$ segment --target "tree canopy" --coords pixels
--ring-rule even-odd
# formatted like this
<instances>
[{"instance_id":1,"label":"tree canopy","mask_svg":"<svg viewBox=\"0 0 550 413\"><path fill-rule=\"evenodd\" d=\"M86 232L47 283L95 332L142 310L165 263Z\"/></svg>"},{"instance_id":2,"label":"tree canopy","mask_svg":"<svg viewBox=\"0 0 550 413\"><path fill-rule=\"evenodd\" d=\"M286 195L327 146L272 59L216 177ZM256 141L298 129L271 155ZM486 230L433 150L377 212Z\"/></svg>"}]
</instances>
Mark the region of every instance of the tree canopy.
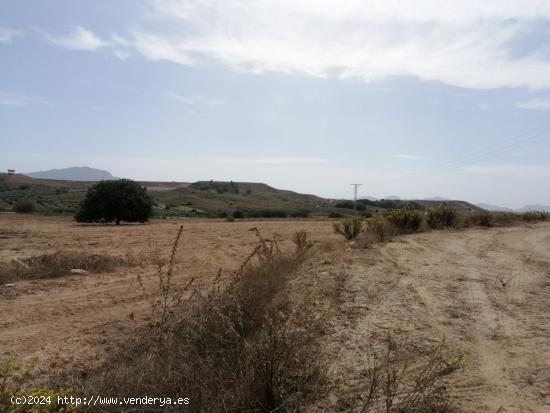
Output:
<instances>
[{"instance_id":1,"label":"tree canopy","mask_svg":"<svg viewBox=\"0 0 550 413\"><path fill-rule=\"evenodd\" d=\"M80 208L75 217L77 222L98 222L103 223L114 222L118 225L121 221L130 222L146 222L152 214L152 208L153 202L151 198L147 193L146 188L131 180L124 179L109 181L102 181L90 187L84 200Z\"/></svg>"}]
</instances>

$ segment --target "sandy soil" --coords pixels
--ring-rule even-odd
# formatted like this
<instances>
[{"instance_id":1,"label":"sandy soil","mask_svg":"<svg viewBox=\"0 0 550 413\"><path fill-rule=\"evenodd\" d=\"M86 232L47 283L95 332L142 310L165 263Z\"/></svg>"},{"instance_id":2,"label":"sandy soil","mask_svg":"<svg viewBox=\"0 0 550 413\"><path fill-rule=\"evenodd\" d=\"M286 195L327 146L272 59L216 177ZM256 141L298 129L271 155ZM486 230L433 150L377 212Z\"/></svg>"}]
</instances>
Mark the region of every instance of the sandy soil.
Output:
<instances>
[{"instance_id":1,"label":"sandy soil","mask_svg":"<svg viewBox=\"0 0 550 413\"><path fill-rule=\"evenodd\" d=\"M254 247L257 238L250 229L256 225L266 237L278 232L282 249L291 248L290 235L296 228L304 228L319 245L316 253L301 272L295 286L314 295L308 298L322 309L326 300L330 311L323 313L328 327L322 351L328 374L328 390L323 405L329 411L347 411L361 392L364 384L360 378L373 343L381 343L389 332L421 351L443 339L453 352L464 353L469 361L463 371L452 379L453 390L466 412L550 412L550 224L460 231L440 231L400 237L367 249L354 249L344 246L332 232L331 223L324 221L264 221L227 223L220 221L158 221L150 224L114 227L77 225L67 219L0 215L0 262L65 249L117 255L143 256L147 254L149 238L167 255L179 224L185 225L177 262L177 282L183 283L192 276L207 284L220 267L229 270L236 268ZM145 261L142 266L121 268L114 273L67 276L48 280L17 282L14 287L0 287L0 355L8 354L20 360L36 359L41 372L96 366L113 346L149 319L151 298L158 290L154 267ZM137 274L144 278L145 291L138 286Z\"/></svg>"},{"instance_id":2,"label":"sandy soil","mask_svg":"<svg viewBox=\"0 0 550 413\"><path fill-rule=\"evenodd\" d=\"M139 325L146 323L150 316L152 298L158 294L158 280L154 266L144 259L141 266L122 267L113 273L73 275L52 279L16 282L13 287L0 287L0 355L8 355L23 361L37 360L40 372L54 375L58 370L83 369L99 364L105 355ZM7 214L0 214L0 261L68 250L133 257L147 257L150 251L149 244L158 245L162 255L167 256L180 225L185 226L177 255L174 284L184 284L192 277L199 283L207 286L220 268L227 272L237 268L257 244L257 237L250 229L256 226L264 237L272 237L275 233L280 240L281 249L292 248L290 236L297 228L306 228L313 239L335 238L327 221L242 221L229 223L218 220L158 220L146 225L103 226L99 225L77 225L71 219ZM137 278L138 274L143 281L145 291L141 288Z\"/></svg>"},{"instance_id":3,"label":"sandy soil","mask_svg":"<svg viewBox=\"0 0 550 413\"><path fill-rule=\"evenodd\" d=\"M366 390L365 385L359 378L362 370L366 367L373 343L381 343L388 333L420 352L444 340L451 352L464 354L469 363L452 379L454 392L466 412L550 412L550 223L528 226L484 230L474 229L458 232L434 232L400 237L392 242L380 244L369 250L352 250L338 256L333 253L324 259L333 263L331 268L317 276L319 286L338 276L343 296L340 306L331 320L333 330L326 346L325 357L329 366L331 389L326 401L335 410L344 410L358 400L358 395Z\"/></svg>"}]
</instances>

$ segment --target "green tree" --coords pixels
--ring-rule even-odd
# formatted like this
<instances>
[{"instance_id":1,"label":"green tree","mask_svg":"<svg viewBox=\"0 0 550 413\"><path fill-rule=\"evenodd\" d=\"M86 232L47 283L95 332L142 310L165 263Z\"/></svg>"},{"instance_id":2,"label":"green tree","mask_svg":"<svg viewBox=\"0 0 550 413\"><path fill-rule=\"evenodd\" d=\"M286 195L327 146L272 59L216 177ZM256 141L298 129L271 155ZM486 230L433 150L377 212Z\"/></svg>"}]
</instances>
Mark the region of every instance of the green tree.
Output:
<instances>
[{"instance_id":1,"label":"green tree","mask_svg":"<svg viewBox=\"0 0 550 413\"><path fill-rule=\"evenodd\" d=\"M113 181L102 181L89 188L85 199L75 217L77 222L99 222L103 223L114 222L118 225L121 221L132 222L146 222L152 214L152 208L153 202L151 198L147 193L146 188L131 180L125 179Z\"/></svg>"}]
</instances>

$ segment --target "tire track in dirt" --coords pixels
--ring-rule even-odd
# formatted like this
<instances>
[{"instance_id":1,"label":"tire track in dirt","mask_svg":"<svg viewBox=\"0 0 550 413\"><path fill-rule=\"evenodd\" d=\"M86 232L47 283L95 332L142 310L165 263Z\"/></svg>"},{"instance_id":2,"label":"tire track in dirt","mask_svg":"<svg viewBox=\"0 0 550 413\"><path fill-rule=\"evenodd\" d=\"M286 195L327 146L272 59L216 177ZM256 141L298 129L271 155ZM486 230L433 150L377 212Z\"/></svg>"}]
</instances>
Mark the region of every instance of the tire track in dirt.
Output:
<instances>
[{"instance_id":1,"label":"tire track in dirt","mask_svg":"<svg viewBox=\"0 0 550 413\"><path fill-rule=\"evenodd\" d=\"M464 389L468 392L477 388L485 393L484 400L485 408L495 411L502 407L510 411L547 411L547 407L543 407L536 401L541 398L536 394L536 390L524 385L518 373L531 365L541 363L540 349L534 348L526 351L530 346L523 338L529 337L531 333L529 326L514 317L514 313L506 310L505 297L499 289L505 288L500 281L502 276L522 260L505 236L512 231L514 239L528 236L529 240L539 234L526 231L522 228L504 230L480 231L477 237L468 238L463 245L455 242L445 243L442 248L436 248L434 243L426 243L427 250L432 249L432 254L422 258L435 260L442 266L446 265L449 245L456 252L460 252L461 262L448 273L462 273L461 288L457 297L461 300L468 317L464 318L467 322L460 330L463 334L454 337L464 340L461 344L471 355L482 382L478 385L467 384ZM520 264L520 269L516 271L517 279L529 286L541 276L531 268L523 268ZM423 285L415 287L431 294L431 289ZM521 359L513 355L520 351L524 353Z\"/></svg>"},{"instance_id":2,"label":"tire track in dirt","mask_svg":"<svg viewBox=\"0 0 550 413\"><path fill-rule=\"evenodd\" d=\"M470 360L469 365L453 379L457 395L468 412L509 412L550 412L550 406L550 319L550 232L550 224L540 224L530 227L525 226L501 229L454 231L440 231L401 237L366 251L356 250L350 253L354 262L349 271L347 285L355 296L354 301L366 308L356 319L353 329L340 337L353 337L355 345L348 345L333 369L341 374L334 382L333 399L338 401L335 407L361 392L360 367L366 365L369 346L379 342L390 332L420 350L440 340L445 340L451 349L465 354Z\"/></svg>"}]
</instances>

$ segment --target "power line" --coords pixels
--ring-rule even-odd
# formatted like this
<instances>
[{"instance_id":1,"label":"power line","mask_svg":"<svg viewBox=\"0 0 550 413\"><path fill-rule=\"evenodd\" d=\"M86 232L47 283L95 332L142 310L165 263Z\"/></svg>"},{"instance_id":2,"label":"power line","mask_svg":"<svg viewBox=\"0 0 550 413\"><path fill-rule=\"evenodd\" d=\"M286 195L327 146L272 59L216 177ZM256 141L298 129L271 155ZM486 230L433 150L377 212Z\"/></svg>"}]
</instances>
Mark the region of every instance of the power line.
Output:
<instances>
[{"instance_id":1,"label":"power line","mask_svg":"<svg viewBox=\"0 0 550 413\"><path fill-rule=\"evenodd\" d=\"M469 159L466 159L466 162L474 162L487 159L492 157L493 155L502 154L518 149L529 144L533 144L538 142L543 141L550 137L550 133L546 132L543 134L538 136L534 136L529 138L522 141L515 142L508 145L496 148L492 150L480 153L478 155L470 157Z\"/></svg>"},{"instance_id":2,"label":"power line","mask_svg":"<svg viewBox=\"0 0 550 413\"><path fill-rule=\"evenodd\" d=\"M550 128L549 130L550 123L545 124L523 133L504 140L495 145L490 145L485 147L480 150L473 151L468 154L450 161L444 163L445 166L455 166L461 163L480 160L498 153L506 152L514 149L521 145L530 143L534 143L540 140L544 140L550 136Z\"/></svg>"}]
</instances>

